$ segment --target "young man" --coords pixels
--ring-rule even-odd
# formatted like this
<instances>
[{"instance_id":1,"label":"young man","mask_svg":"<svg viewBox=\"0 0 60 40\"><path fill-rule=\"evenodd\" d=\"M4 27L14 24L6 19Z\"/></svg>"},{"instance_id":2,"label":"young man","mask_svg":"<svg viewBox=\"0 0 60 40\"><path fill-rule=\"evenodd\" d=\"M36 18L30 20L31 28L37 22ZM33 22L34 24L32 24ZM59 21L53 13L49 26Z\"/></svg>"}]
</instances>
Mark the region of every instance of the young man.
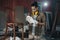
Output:
<instances>
[{"instance_id":1,"label":"young man","mask_svg":"<svg viewBox=\"0 0 60 40\"><path fill-rule=\"evenodd\" d=\"M35 33L38 34L36 33L40 34L41 33L37 33L41 31L39 30L38 29L40 26L46 26L45 25L45 15L43 13L39 12L38 7L38 6L37 2L35 2L31 4L31 12L32 10L31 16L29 15L26 17L27 21L31 24L33 24L32 30L32 34L34 37ZM36 27L36 24L40 24L39 25L39 27L38 26L37 29ZM44 29L45 28L44 27L43 28L43 29L41 28L43 31ZM42 33L45 31L41 32ZM36 28L36 31L35 30L35 29Z\"/></svg>"},{"instance_id":2,"label":"young man","mask_svg":"<svg viewBox=\"0 0 60 40\"><path fill-rule=\"evenodd\" d=\"M38 21L39 26L35 28L36 31L34 32L38 35L45 35L44 29L45 25L45 18L46 20L44 13L40 12L39 13L38 6L37 2L33 2L35 3L31 4L32 16L34 20Z\"/></svg>"}]
</instances>

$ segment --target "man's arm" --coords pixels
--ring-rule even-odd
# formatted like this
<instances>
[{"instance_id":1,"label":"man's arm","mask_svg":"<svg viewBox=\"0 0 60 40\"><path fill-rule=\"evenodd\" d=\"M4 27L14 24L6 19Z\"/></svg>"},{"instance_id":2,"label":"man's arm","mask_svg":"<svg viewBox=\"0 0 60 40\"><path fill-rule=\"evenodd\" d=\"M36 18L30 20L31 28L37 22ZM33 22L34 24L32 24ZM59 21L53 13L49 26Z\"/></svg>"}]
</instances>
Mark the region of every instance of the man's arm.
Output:
<instances>
[{"instance_id":1,"label":"man's arm","mask_svg":"<svg viewBox=\"0 0 60 40\"><path fill-rule=\"evenodd\" d=\"M38 22L39 20L38 24L41 25L45 25L46 21L46 17L45 17L44 13L40 13L40 14L37 18ZM42 23L41 21L42 18Z\"/></svg>"},{"instance_id":2,"label":"man's arm","mask_svg":"<svg viewBox=\"0 0 60 40\"><path fill-rule=\"evenodd\" d=\"M41 15L42 23L39 24L44 25L46 24L46 17L43 12L42 14L41 12Z\"/></svg>"}]
</instances>

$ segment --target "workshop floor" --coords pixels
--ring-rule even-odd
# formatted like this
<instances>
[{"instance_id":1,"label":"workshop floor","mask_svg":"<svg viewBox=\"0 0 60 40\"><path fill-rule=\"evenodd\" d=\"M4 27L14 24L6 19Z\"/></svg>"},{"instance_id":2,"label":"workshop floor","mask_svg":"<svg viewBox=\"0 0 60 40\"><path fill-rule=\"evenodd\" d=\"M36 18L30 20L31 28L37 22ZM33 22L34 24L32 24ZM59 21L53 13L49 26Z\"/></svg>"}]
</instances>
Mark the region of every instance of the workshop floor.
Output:
<instances>
[{"instance_id":1,"label":"workshop floor","mask_svg":"<svg viewBox=\"0 0 60 40\"><path fill-rule=\"evenodd\" d=\"M34 36L34 37L31 35L29 35L29 38L24 38L24 40L60 40L60 38L56 37L56 38L51 37L51 38L46 36L46 37ZM6 40L10 40L8 39L13 40L13 37L9 37L11 38L7 38ZM16 36L16 40L21 40L21 38L17 37Z\"/></svg>"}]
</instances>

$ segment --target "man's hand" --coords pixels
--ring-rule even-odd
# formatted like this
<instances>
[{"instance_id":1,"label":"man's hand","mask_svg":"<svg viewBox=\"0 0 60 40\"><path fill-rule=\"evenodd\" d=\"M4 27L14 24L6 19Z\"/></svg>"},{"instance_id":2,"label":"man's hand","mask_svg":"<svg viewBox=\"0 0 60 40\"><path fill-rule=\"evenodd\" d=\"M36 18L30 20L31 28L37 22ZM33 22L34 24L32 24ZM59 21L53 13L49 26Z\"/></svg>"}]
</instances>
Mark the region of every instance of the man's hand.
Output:
<instances>
[{"instance_id":1,"label":"man's hand","mask_svg":"<svg viewBox=\"0 0 60 40\"><path fill-rule=\"evenodd\" d=\"M37 23L40 25L44 26L46 24L44 23Z\"/></svg>"}]
</instances>

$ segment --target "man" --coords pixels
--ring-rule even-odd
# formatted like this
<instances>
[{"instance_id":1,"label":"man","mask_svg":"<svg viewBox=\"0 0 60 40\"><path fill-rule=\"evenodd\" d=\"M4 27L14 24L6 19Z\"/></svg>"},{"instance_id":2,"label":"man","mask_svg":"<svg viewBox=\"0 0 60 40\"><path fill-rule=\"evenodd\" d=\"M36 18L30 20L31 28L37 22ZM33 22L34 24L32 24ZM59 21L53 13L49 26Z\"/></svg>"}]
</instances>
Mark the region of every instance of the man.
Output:
<instances>
[{"instance_id":1,"label":"man","mask_svg":"<svg viewBox=\"0 0 60 40\"><path fill-rule=\"evenodd\" d=\"M39 22L38 23L40 26L45 26L45 15L43 13L39 12L39 10L38 10L38 5L37 2L34 2L33 4L31 4L31 9L32 9L32 17L33 17L33 19L34 19ZM42 27L42 28L41 27L38 27L38 28L41 28L41 29L45 27ZM41 31L36 29L36 33L37 31ZM41 33L43 33L41 32ZM44 30L44 29L43 29ZM44 31L43 32L44 32Z\"/></svg>"},{"instance_id":2,"label":"man","mask_svg":"<svg viewBox=\"0 0 60 40\"><path fill-rule=\"evenodd\" d=\"M38 5L37 2L35 2L31 4L31 11L32 11L31 16L28 15L27 17L27 19L30 19L28 21L30 24L33 24L33 27L32 27L32 35L35 35L35 33L37 34L38 32L40 32L38 29L40 27L43 26L43 29L45 25L45 15L43 13L39 12L39 10L38 10ZM36 28L36 25L39 24L39 27ZM35 31L35 28L36 28L36 31ZM39 34L40 35L40 33ZM42 28L41 28L42 29ZM44 29L43 30L44 30ZM44 32L44 31L43 31ZM42 33L42 32L41 33Z\"/></svg>"}]
</instances>

